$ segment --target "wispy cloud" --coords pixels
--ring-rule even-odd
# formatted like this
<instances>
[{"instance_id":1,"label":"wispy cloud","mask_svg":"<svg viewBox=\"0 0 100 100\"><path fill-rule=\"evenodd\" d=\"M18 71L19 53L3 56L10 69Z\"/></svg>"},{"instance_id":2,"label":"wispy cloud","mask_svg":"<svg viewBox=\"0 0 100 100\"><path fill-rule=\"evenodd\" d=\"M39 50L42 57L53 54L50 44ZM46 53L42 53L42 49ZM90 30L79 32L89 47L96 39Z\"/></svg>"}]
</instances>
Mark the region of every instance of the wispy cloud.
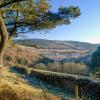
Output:
<instances>
[{"instance_id":1,"label":"wispy cloud","mask_svg":"<svg viewBox=\"0 0 100 100\"><path fill-rule=\"evenodd\" d=\"M100 38L93 38L93 40L92 38L90 42L93 43L100 43Z\"/></svg>"}]
</instances>

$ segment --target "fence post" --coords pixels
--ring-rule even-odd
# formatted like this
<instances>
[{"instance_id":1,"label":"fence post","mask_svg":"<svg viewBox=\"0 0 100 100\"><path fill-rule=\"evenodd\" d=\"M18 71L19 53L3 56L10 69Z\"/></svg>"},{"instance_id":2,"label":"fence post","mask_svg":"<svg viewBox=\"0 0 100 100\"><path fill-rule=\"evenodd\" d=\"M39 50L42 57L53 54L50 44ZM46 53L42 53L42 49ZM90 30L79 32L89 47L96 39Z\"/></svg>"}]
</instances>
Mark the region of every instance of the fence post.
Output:
<instances>
[{"instance_id":1,"label":"fence post","mask_svg":"<svg viewBox=\"0 0 100 100\"><path fill-rule=\"evenodd\" d=\"M79 83L75 82L75 100L78 100L78 84Z\"/></svg>"}]
</instances>

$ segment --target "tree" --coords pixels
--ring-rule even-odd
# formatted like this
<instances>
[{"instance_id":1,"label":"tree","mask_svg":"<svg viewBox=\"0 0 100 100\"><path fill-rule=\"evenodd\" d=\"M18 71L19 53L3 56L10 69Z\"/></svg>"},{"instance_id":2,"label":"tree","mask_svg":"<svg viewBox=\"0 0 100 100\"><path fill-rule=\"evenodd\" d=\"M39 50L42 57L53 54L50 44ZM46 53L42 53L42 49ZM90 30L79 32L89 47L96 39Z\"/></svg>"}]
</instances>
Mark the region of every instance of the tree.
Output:
<instances>
[{"instance_id":1,"label":"tree","mask_svg":"<svg viewBox=\"0 0 100 100\"><path fill-rule=\"evenodd\" d=\"M100 68L100 47L98 47L96 51L93 53L91 61L91 66L90 70L93 70L97 68Z\"/></svg>"},{"instance_id":2,"label":"tree","mask_svg":"<svg viewBox=\"0 0 100 100\"><path fill-rule=\"evenodd\" d=\"M50 6L48 1L46 0L0 0L0 39L1 37L0 46L0 66L4 65L3 64L3 58L4 50L7 44L8 39L10 39L10 38L18 35L18 33L23 32L23 33L29 31L38 31L50 29L54 28L58 25L61 25L66 24L64 25L70 24L71 19L77 18L80 14L80 9L77 7L69 6L71 7L60 7L58 10L58 12L54 12L50 11Z\"/></svg>"}]
</instances>

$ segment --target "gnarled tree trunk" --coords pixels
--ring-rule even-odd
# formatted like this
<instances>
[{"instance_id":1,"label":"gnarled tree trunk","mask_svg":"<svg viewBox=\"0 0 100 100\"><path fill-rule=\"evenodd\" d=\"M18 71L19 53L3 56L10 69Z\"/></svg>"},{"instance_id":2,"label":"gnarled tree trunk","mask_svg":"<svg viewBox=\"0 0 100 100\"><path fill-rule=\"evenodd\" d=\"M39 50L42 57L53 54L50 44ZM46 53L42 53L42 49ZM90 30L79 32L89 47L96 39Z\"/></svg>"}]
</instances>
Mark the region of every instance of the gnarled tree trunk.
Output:
<instances>
[{"instance_id":1,"label":"gnarled tree trunk","mask_svg":"<svg viewBox=\"0 0 100 100\"><path fill-rule=\"evenodd\" d=\"M1 13L0 14L0 67L3 67L3 58L4 52L8 39L8 33L3 19Z\"/></svg>"}]
</instances>

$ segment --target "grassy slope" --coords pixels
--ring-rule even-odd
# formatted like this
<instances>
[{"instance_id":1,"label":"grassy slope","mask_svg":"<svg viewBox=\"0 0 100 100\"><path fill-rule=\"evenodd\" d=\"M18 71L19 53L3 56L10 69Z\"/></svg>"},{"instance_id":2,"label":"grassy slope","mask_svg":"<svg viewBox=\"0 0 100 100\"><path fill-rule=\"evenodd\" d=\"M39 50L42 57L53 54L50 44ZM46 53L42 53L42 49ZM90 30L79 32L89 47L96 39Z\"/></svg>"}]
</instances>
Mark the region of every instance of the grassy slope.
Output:
<instances>
[{"instance_id":1,"label":"grassy slope","mask_svg":"<svg viewBox=\"0 0 100 100\"><path fill-rule=\"evenodd\" d=\"M26 64L26 66L31 64L36 61L40 58L40 55L37 49L33 47L26 47L21 45L13 44L14 45L9 45L6 50L5 53L5 61L6 59L5 64L6 66L10 66L14 64L17 64L19 59L23 60L21 61L22 63L24 59L24 62L27 61L24 65L25 66Z\"/></svg>"},{"instance_id":2,"label":"grassy slope","mask_svg":"<svg viewBox=\"0 0 100 100\"><path fill-rule=\"evenodd\" d=\"M46 99L44 96L43 90L41 89L39 89L35 87L31 86L23 79L16 73L11 72L10 70L10 66L12 66L16 65L16 64L20 66L20 64L17 64L17 61L20 57L20 59L24 59L28 61L29 62L25 65L22 66L26 66L30 64L35 61L37 61L40 57L40 55L37 49L33 47L27 47L20 45L16 45L16 44L14 45L9 45L6 50L5 52L5 56L3 57L7 57L4 60L5 67L6 66L8 67L3 68L3 73L2 78L0 75L0 100L60 100L59 98L53 95L46 92Z\"/></svg>"},{"instance_id":3,"label":"grassy slope","mask_svg":"<svg viewBox=\"0 0 100 100\"><path fill-rule=\"evenodd\" d=\"M25 79L22 79L19 77L18 76L16 73L13 73L9 71L9 68L4 68L3 71L3 75L0 80L0 100L46 100L46 98L44 98L43 90L39 89L36 88L27 84L24 80ZM48 93L46 93L47 100L59 100L58 98Z\"/></svg>"}]
</instances>

